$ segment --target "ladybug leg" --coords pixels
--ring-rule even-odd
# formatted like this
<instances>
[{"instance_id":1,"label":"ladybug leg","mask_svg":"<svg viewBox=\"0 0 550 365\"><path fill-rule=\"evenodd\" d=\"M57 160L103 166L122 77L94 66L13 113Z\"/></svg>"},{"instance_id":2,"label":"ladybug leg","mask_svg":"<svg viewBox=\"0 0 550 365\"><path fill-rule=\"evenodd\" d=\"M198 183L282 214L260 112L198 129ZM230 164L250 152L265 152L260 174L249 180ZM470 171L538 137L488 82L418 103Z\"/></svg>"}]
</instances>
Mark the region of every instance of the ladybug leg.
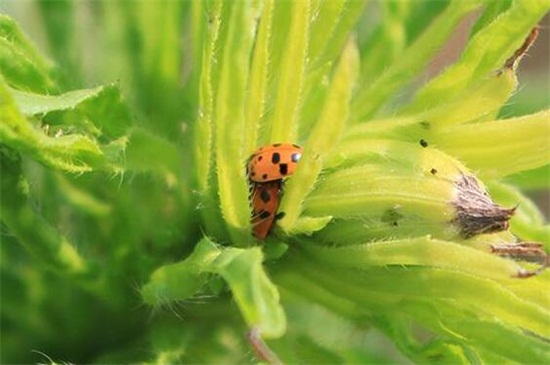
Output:
<instances>
[{"instance_id":1,"label":"ladybug leg","mask_svg":"<svg viewBox=\"0 0 550 365\"><path fill-rule=\"evenodd\" d=\"M277 220L275 221L280 220L285 217L286 213L284 212L279 212L275 215L274 219Z\"/></svg>"},{"instance_id":2,"label":"ladybug leg","mask_svg":"<svg viewBox=\"0 0 550 365\"><path fill-rule=\"evenodd\" d=\"M260 184L251 180L249 180L249 198L252 202L252 200L257 193L258 189L258 187Z\"/></svg>"},{"instance_id":3,"label":"ladybug leg","mask_svg":"<svg viewBox=\"0 0 550 365\"><path fill-rule=\"evenodd\" d=\"M251 208L251 220L255 215L255 211L254 202L256 201L256 197L258 193L257 183L250 181L249 188L249 203Z\"/></svg>"},{"instance_id":4,"label":"ladybug leg","mask_svg":"<svg viewBox=\"0 0 550 365\"><path fill-rule=\"evenodd\" d=\"M252 219L251 217L251 222L254 226L255 225L259 224L268 219L272 216L272 213L269 212L265 210L262 210L256 213L253 212Z\"/></svg>"}]
</instances>

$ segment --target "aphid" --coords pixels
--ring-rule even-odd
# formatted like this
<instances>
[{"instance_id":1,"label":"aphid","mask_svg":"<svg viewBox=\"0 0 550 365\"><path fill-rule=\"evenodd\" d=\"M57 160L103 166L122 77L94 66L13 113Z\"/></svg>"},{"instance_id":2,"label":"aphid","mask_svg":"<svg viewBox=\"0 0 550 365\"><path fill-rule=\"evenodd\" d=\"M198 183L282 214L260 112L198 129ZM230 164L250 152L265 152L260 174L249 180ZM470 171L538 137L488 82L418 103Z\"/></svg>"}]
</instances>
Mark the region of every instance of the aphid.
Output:
<instances>
[{"instance_id":1,"label":"aphid","mask_svg":"<svg viewBox=\"0 0 550 365\"><path fill-rule=\"evenodd\" d=\"M253 225L253 235L259 239L265 239L273 226L276 219L281 217L277 212L279 205L281 196L282 184L282 179L261 183L253 183L252 196L251 200L252 206L252 211L251 222Z\"/></svg>"},{"instance_id":2,"label":"aphid","mask_svg":"<svg viewBox=\"0 0 550 365\"><path fill-rule=\"evenodd\" d=\"M251 181L260 183L282 179L290 175L294 172L296 165L300 159L302 154L302 150L299 146L291 144L282 144L278 143L262 147L255 152L249 159L247 169L249 178Z\"/></svg>"}]
</instances>

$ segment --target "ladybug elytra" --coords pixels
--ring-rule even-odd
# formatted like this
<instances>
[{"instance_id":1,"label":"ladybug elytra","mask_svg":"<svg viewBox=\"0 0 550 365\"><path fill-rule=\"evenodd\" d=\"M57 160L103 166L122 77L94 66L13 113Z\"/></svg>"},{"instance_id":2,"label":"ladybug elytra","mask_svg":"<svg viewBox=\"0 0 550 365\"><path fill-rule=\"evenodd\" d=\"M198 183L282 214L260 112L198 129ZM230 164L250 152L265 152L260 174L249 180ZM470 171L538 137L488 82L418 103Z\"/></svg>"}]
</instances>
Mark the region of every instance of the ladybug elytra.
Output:
<instances>
[{"instance_id":1,"label":"ladybug elytra","mask_svg":"<svg viewBox=\"0 0 550 365\"><path fill-rule=\"evenodd\" d=\"M292 144L274 144L258 149L250 158L248 162L248 175L250 180L254 182L264 182L282 179L291 175L294 171L296 165L300 159L302 154L302 150L299 146Z\"/></svg>"}]
</instances>

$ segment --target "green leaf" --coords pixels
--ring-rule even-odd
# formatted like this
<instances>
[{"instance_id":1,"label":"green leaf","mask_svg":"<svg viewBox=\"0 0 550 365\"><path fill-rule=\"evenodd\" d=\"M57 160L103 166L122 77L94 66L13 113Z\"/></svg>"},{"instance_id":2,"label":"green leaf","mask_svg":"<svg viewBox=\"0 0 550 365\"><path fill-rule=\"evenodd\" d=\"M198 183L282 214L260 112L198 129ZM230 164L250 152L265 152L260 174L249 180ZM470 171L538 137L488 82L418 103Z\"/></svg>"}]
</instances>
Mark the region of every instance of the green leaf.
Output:
<instances>
[{"instance_id":1,"label":"green leaf","mask_svg":"<svg viewBox=\"0 0 550 365\"><path fill-rule=\"evenodd\" d=\"M447 181L421 174L416 175L406 174L388 174L386 168L374 165L365 165L339 171L324 178L307 199L305 203L304 213L316 217L330 215L343 218L376 216L382 217L384 212L395 210L402 216L421 216L428 220L441 223L450 221L454 215L453 209L450 204L453 199L454 193L453 181Z\"/></svg>"},{"instance_id":2,"label":"green leaf","mask_svg":"<svg viewBox=\"0 0 550 365\"><path fill-rule=\"evenodd\" d=\"M522 74L522 87L515 93L511 97L505 105L503 105L499 113L500 118L507 118L530 114L550 108L550 99L545 91L547 87L547 83L545 79L541 77L536 72L530 73L526 68Z\"/></svg>"},{"instance_id":3,"label":"green leaf","mask_svg":"<svg viewBox=\"0 0 550 365\"><path fill-rule=\"evenodd\" d=\"M308 47L308 55L314 63L319 58L331 37L338 22L333 20L337 19L342 14L347 3L343 1L333 1L331 2L318 2L313 5L312 13L315 15L311 22L309 30L310 31Z\"/></svg>"},{"instance_id":4,"label":"green leaf","mask_svg":"<svg viewBox=\"0 0 550 365\"><path fill-rule=\"evenodd\" d=\"M248 37L243 37L242 29L254 29L257 9L246 2L232 3L229 8L231 20L227 25L227 37L225 41L219 72L220 78L215 107L216 147L216 168L221 210L231 236L235 242L245 242L250 236L247 230L249 219L248 185L245 175L244 163L247 157L243 147L245 132L245 116L242 106L246 96L246 84L252 47L252 32L247 33Z\"/></svg>"},{"instance_id":5,"label":"green leaf","mask_svg":"<svg viewBox=\"0 0 550 365\"><path fill-rule=\"evenodd\" d=\"M121 95L119 89L116 85L106 85L91 89L77 90L54 96L29 93L13 90L11 92L22 114L28 117L37 116L44 119L44 124L61 128L82 127L85 132L105 138L111 139L123 136L128 128L132 123L130 112Z\"/></svg>"},{"instance_id":6,"label":"green leaf","mask_svg":"<svg viewBox=\"0 0 550 365\"><path fill-rule=\"evenodd\" d=\"M137 87L142 108L147 114L148 118L155 121L148 126L157 134L169 139L180 135L183 110L194 109L194 105L188 105L181 86L181 74L183 66L183 59L186 52L180 46L183 36L185 7L190 2L172 1L153 2L144 1L133 4L128 3L124 5L123 12L139 37L139 42L136 48L139 64L135 65L135 59L129 58L127 61L130 67L134 67L139 75Z\"/></svg>"},{"instance_id":7,"label":"green leaf","mask_svg":"<svg viewBox=\"0 0 550 365\"><path fill-rule=\"evenodd\" d=\"M205 29L204 42L201 59L198 97L200 104L194 126L193 154L196 186L201 198L200 212L206 229L217 237L227 237L229 233L225 232L225 227L218 223L224 218L218 208L219 204L215 171L215 156L216 156L214 135L215 127L215 108L219 82L219 68L222 39L222 18L223 2L219 1L193 3L199 19L194 21L199 22L198 28Z\"/></svg>"},{"instance_id":8,"label":"green leaf","mask_svg":"<svg viewBox=\"0 0 550 365\"><path fill-rule=\"evenodd\" d=\"M510 175L505 178L506 182L507 182L526 190L543 190L547 188L550 177L550 164L539 167L536 169L525 171L511 175Z\"/></svg>"},{"instance_id":9,"label":"green leaf","mask_svg":"<svg viewBox=\"0 0 550 365\"><path fill-rule=\"evenodd\" d=\"M547 294L542 298L520 296L516 291L516 287L521 284L532 286L518 279L503 279L496 281L475 275L467 274L461 271L436 269L390 266L378 269L364 267L360 270L354 269L338 269L323 262L318 262L310 255L285 255L288 263L298 260L302 263L292 268L299 273L293 280L312 280L336 295L354 299L359 304L354 315L373 313L377 315L401 313L405 313L412 319L430 328L441 336L449 338L464 346L473 342L486 349L491 349L499 336L514 336L521 344L522 354L517 354L502 348L497 351L517 360L524 356L535 362L545 362L549 355L546 344L536 336L548 337L550 333L548 323ZM481 330L491 322L490 337ZM535 336L527 335L517 327L533 332ZM306 289L298 294L307 297L311 293ZM469 325L462 325L462 319L471 318ZM282 286L286 287L286 282L278 281ZM541 284L545 280L540 278Z\"/></svg>"},{"instance_id":10,"label":"green leaf","mask_svg":"<svg viewBox=\"0 0 550 365\"><path fill-rule=\"evenodd\" d=\"M63 192L64 197L71 205L88 214L95 216L107 217L112 211L112 205L92 195L82 185L78 185L69 180L67 177L57 173L55 176L55 184L58 186L59 190Z\"/></svg>"},{"instance_id":11,"label":"green leaf","mask_svg":"<svg viewBox=\"0 0 550 365\"><path fill-rule=\"evenodd\" d=\"M76 26L78 20L74 15L77 10L82 10L82 4L73 2L69 0L58 0L56 1L40 1L36 3L39 8L38 16L43 26L44 34L47 40L48 47L54 58L59 64L59 70L62 81L67 86L74 87L78 87L82 80L83 55L87 49L83 45L78 43L78 39L83 36L85 30L81 27Z\"/></svg>"},{"instance_id":12,"label":"green leaf","mask_svg":"<svg viewBox=\"0 0 550 365\"><path fill-rule=\"evenodd\" d=\"M302 100L300 104L299 129L299 141L306 140L319 118L322 108L326 100L330 86L329 80L333 77L335 67L338 63L341 54L350 38L354 38L353 28L366 4L366 1L331 1L327 2L318 2L316 8L312 10L312 15L310 31L310 41L308 53L308 62L304 84L304 90Z\"/></svg>"},{"instance_id":13,"label":"green leaf","mask_svg":"<svg viewBox=\"0 0 550 365\"><path fill-rule=\"evenodd\" d=\"M332 216L328 216L324 217L301 217L296 220L294 225L292 228L292 232L295 234L303 234L310 235L326 227L332 220Z\"/></svg>"},{"instance_id":14,"label":"green leaf","mask_svg":"<svg viewBox=\"0 0 550 365\"><path fill-rule=\"evenodd\" d=\"M491 72L495 72L504 66L505 60L512 56L515 50L521 46L526 36L550 8L548 2L543 0L527 1L516 1L503 13L477 33L471 38L459 61L446 69L443 73L426 84L416 95L414 100L408 108L409 112L424 110L435 106L453 97L463 90L478 82Z\"/></svg>"},{"instance_id":15,"label":"green leaf","mask_svg":"<svg viewBox=\"0 0 550 365\"><path fill-rule=\"evenodd\" d=\"M142 62L143 71L154 90L149 91L161 91L164 84L173 82L179 78L181 70L181 60L183 54L178 46L182 22L182 2L160 2L162 3L141 2L137 4L138 8L137 14L138 28L141 33L143 43L141 48L142 56L140 58ZM162 27L157 27L161 20ZM162 97L171 97L166 95L162 95Z\"/></svg>"},{"instance_id":16,"label":"green leaf","mask_svg":"<svg viewBox=\"0 0 550 365\"><path fill-rule=\"evenodd\" d=\"M266 0L262 12L258 30L258 34L255 41L252 61L250 67L250 79L248 82L247 99L245 103L245 112L246 122L244 132L246 135L245 142L245 151L250 154L256 149L256 145L258 138L259 127L266 111L266 105L267 101L271 59L271 55L269 47L272 35L273 20L275 3L273 0Z\"/></svg>"},{"instance_id":17,"label":"green leaf","mask_svg":"<svg viewBox=\"0 0 550 365\"><path fill-rule=\"evenodd\" d=\"M310 32L310 40L308 53L310 69L327 62L335 61L342 52L348 41L349 35L367 3L367 1L334 1L324 2L322 1L317 4L318 8L315 11L315 16L311 23Z\"/></svg>"},{"instance_id":18,"label":"green leaf","mask_svg":"<svg viewBox=\"0 0 550 365\"><path fill-rule=\"evenodd\" d=\"M262 266L263 256L260 248L256 247L248 249L224 248L219 247L207 238L203 238L196 247L192 255L182 262L161 267L154 272L149 281L142 289L143 298L149 304L160 304L175 300L183 300L195 294L205 285L208 273L219 275L227 282L233 294L234 299L249 327L259 330L262 336L269 338L275 338L283 335L286 328L286 322L284 312L279 302L279 295L277 289L268 278Z\"/></svg>"},{"instance_id":19,"label":"green leaf","mask_svg":"<svg viewBox=\"0 0 550 365\"><path fill-rule=\"evenodd\" d=\"M31 254L36 262L55 271L70 274L83 274L89 269L88 262L77 251L74 245L70 242L32 208L28 201L28 186L23 174L21 160L16 152L2 145L0 153L0 172L1 182L0 217L2 222L12 235L16 237L18 242Z\"/></svg>"},{"instance_id":20,"label":"green leaf","mask_svg":"<svg viewBox=\"0 0 550 365\"><path fill-rule=\"evenodd\" d=\"M221 252L214 243L204 237L196 246L192 254L182 261L174 264L163 266L155 270L151 275L148 282L141 289L141 294L144 301L149 305L162 305L174 301L187 299L199 292L207 282L209 269L214 261L218 258Z\"/></svg>"},{"instance_id":21,"label":"green leaf","mask_svg":"<svg viewBox=\"0 0 550 365\"><path fill-rule=\"evenodd\" d=\"M41 55L34 45L21 31L15 22L8 16L0 14L0 48L3 50L0 53L0 69L2 74L6 81L10 86L24 90L39 92L44 92L55 89L55 85L51 75L52 71L52 66L51 62Z\"/></svg>"},{"instance_id":22,"label":"green leaf","mask_svg":"<svg viewBox=\"0 0 550 365\"><path fill-rule=\"evenodd\" d=\"M550 226L545 223L545 219L543 215L534 203L528 198L516 187L500 182L490 182L488 186L492 196L499 202L508 206L517 205L515 213L511 220L511 231L523 241L544 242L550 248Z\"/></svg>"},{"instance_id":23,"label":"green leaf","mask_svg":"<svg viewBox=\"0 0 550 365\"><path fill-rule=\"evenodd\" d=\"M390 97L397 92L399 88L404 87L426 64L437 49L444 42L461 19L479 6L480 1L469 1L453 0L447 7L428 27L418 39L402 53L398 60L389 67L378 77L370 81L368 85L360 89L352 104L352 114L354 122L364 121L371 118Z\"/></svg>"},{"instance_id":24,"label":"green leaf","mask_svg":"<svg viewBox=\"0 0 550 365\"><path fill-rule=\"evenodd\" d=\"M488 1L485 6L483 11L472 28L471 36L472 36L492 22L512 5L513 1L511 0L503 0L501 1Z\"/></svg>"},{"instance_id":25,"label":"green leaf","mask_svg":"<svg viewBox=\"0 0 550 365\"><path fill-rule=\"evenodd\" d=\"M531 115L508 119L478 123L465 124L434 132L433 138L436 145L447 152L457 157L471 168L480 171L481 176L493 178L499 178L523 171L540 167L550 163L550 157L548 153L548 135L550 135L550 111L544 111Z\"/></svg>"},{"instance_id":26,"label":"green leaf","mask_svg":"<svg viewBox=\"0 0 550 365\"><path fill-rule=\"evenodd\" d=\"M506 279L517 274L519 268L517 264L510 260L506 260L487 253L481 253L479 250L449 241L440 240L429 237L419 237L417 238L366 243L357 245L349 245L342 247L329 247L304 243L299 246L307 253L327 264L339 267L354 267L360 269L366 267L400 265L407 265L424 266L459 270L481 276L498 279Z\"/></svg>"},{"instance_id":27,"label":"green leaf","mask_svg":"<svg viewBox=\"0 0 550 365\"><path fill-rule=\"evenodd\" d=\"M309 25L311 2L310 0L288 3L283 6L290 6L290 27L285 48L283 52L284 56L281 61L276 89L276 97L273 115L270 121L266 124L269 129L266 133L267 138L262 141L264 143L271 143L294 142L296 139L298 120L298 110L302 95L305 71L308 57L307 53L309 37ZM294 85L289 89L288 85Z\"/></svg>"},{"instance_id":28,"label":"green leaf","mask_svg":"<svg viewBox=\"0 0 550 365\"><path fill-rule=\"evenodd\" d=\"M215 263L215 271L227 281L235 300L249 327L258 329L262 336L269 338L276 338L282 336L286 329L286 323L284 311L279 302L279 295L277 287L272 283L266 274L262 265L263 256L259 247L247 249L226 249Z\"/></svg>"},{"instance_id":29,"label":"green leaf","mask_svg":"<svg viewBox=\"0 0 550 365\"><path fill-rule=\"evenodd\" d=\"M200 81L199 82L199 100L200 106L195 124L194 153L197 181L197 186L201 194L207 194L210 188L209 179L212 173L213 167L213 139L214 105L218 79L215 78L213 67L218 63L218 51L217 50L219 38L222 2L217 1L209 8L204 10L208 12L206 15L211 20L211 25L207 29L206 35L204 39L204 54L202 58ZM202 10L202 6L196 6ZM200 4L197 1L193 4Z\"/></svg>"},{"instance_id":30,"label":"green leaf","mask_svg":"<svg viewBox=\"0 0 550 365\"><path fill-rule=\"evenodd\" d=\"M428 123L429 128L442 129L453 124L459 124L474 121L491 120L496 118L501 107L506 103L517 87L517 79L513 70L505 69L503 71L482 79L481 81L466 89L455 97L448 99L446 103L442 103L428 112L421 113L420 117L423 121ZM468 105L467 109L463 105Z\"/></svg>"},{"instance_id":31,"label":"green leaf","mask_svg":"<svg viewBox=\"0 0 550 365\"><path fill-rule=\"evenodd\" d=\"M362 57L361 72L361 84L367 83L376 78L384 69L389 64L394 62L402 53L406 48L410 40L407 30L407 20L421 16L419 11L413 12L413 4L409 2L380 2L380 11L383 16L384 21L380 22L369 38L365 46L361 48ZM429 24L431 19L423 19L425 24ZM414 7L421 4L421 2L415 2ZM444 2L437 2L440 4Z\"/></svg>"},{"instance_id":32,"label":"green leaf","mask_svg":"<svg viewBox=\"0 0 550 365\"><path fill-rule=\"evenodd\" d=\"M365 234L369 234L370 229L379 229L389 235L397 234L402 228L411 234L417 230L409 231L416 223L425 229L431 227L430 233L446 237L453 232L446 227L455 214L451 205L456 193L454 184L462 174L469 174L468 169L454 158L436 149L424 148L418 144L366 138L342 142L327 161L328 170L305 201L305 214L315 216L325 216L330 215L336 218L348 219L353 217L362 219L357 228L363 225Z\"/></svg>"},{"instance_id":33,"label":"green leaf","mask_svg":"<svg viewBox=\"0 0 550 365\"><path fill-rule=\"evenodd\" d=\"M404 113L400 116L372 120L365 124L359 124L350 129L347 134L349 139L362 138L373 138L388 137L411 142L416 142L420 140L433 141L434 135L440 130L446 130L447 126L477 121L493 120L497 115L500 109L514 91L518 82L512 69L506 69L500 73L489 76L453 98L435 107L419 113L408 114L405 106ZM467 109L463 105L468 105Z\"/></svg>"},{"instance_id":34,"label":"green leaf","mask_svg":"<svg viewBox=\"0 0 550 365\"><path fill-rule=\"evenodd\" d=\"M125 150L125 169L129 171L139 171L148 172L155 171L164 176L167 180L168 185L176 184L178 177L189 167L184 165L180 152L175 145L163 138L154 135L142 129L135 128L129 131L127 146Z\"/></svg>"},{"instance_id":35,"label":"green leaf","mask_svg":"<svg viewBox=\"0 0 550 365\"><path fill-rule=\"evenodd\" d=\"M322 168L323 160L334 147L342 134L348 117L349 105L358 69L358 53L354 42L350 41L346 47L334 74L326 101L321 112L318 122L312 131L304 147L304 155L295 176L285 185L285 196L279 209L287 214L281 221L280 226L286 230L291 230L301 211L301 203L312 189Z\"/></svg>"},{"instance_id":36,"label":"green leaf","mask_svg":"<svg viewBox=\"0 0 550 365\"><path fill-rule=\"evenodd\" d=\"M27 121L19 110L10 92L5 85L0 84L0 91L3 102L0 106L0 118L3 122L0 126L0 140L16 150L20 151L49 166L70 172L84 172L96 169L118 172L122 169L120 154L124 147L124 140L116 140L103 148L95 140L87 136L78 134L72 135L64 135L57 137L50 137Z\"/></svg>"}]
</instances>

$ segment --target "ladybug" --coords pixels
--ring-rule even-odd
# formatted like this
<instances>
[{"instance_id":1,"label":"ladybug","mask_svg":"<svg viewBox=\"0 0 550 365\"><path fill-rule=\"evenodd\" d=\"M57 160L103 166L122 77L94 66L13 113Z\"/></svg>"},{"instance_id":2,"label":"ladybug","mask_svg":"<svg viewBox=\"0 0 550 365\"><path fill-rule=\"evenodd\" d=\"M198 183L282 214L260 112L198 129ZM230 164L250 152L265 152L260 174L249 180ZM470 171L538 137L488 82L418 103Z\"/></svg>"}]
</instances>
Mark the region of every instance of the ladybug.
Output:
<instances>
[{"instance_id":1,"label":"ladybug","mask_svg":"<svg viewBox=\"0 0 550 365\"><path fill-rule=\"evenodd\" d=\"M283 144L279 143L262 147L255 152L249 159L247 165L247 171L250 182L252 211L251 222L253 226L253 233L255 237L262 240L266 238L276 221L284 216L283 212L277 212L281 200L283 184L283 179L293 174L296 166L302 155L302 148L293 144Z\"/></svg>"},{"instance_id":2,"label":"ladybug","mask_svg":"<svg viewBox=\"0 0 550 365\"><path fill-rule=\"evenodd\" d=\"M262 183L271 181L280 180L292 174L302 155L302 149L298 145L278 143L262 147L252 154L248 161L247 169L249 178L252 182Z\"/></svg>"},{"instance_id":3,"label":"ladybug","mask_svg":"<svg viewBox=\"0 0 550 365\"><path fill-rule=\"evenodd\" d=\"M282 187L282 179L261 183L253 183L251 197L252 207L252 211L251 222L253 226L253 235L257 238L263 240L268 235L276 220L283 217L285 213L277 213L281 197Z\"/></svg>"}]
</instances>

